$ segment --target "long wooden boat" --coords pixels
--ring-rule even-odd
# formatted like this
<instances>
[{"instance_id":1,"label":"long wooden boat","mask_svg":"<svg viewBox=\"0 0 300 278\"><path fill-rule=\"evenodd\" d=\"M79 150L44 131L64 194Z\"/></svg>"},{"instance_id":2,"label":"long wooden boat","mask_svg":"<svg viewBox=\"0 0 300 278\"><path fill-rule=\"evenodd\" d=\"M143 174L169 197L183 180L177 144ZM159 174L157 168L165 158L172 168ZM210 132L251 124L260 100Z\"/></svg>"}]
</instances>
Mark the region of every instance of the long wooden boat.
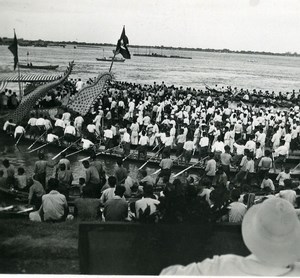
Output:
<instances>
[{"instance_id":1,"label":"long wooden boat","mask_svg":"<svg viewBox=\"0 0 300 278\"><path fill-rule=\"evenodd\" d=\"M138 158L138 151L132 146L130 155L126 159L128 162L140 165L144 164L148 160L158 151L157 147L154 151L152 147L148 147L147 157L142 157ZM124 155L122 147L118 146L113 150L107 152L102 144L96 151L97 157L99 158L116 159L124 158ZM171 150L171 157L174 161L173 169L179 171L198 162L198 158L192 158L188 164L178 160L174 154L175 150ZM297 156L288 156L286 163L293 169L299 162L300 152L297 152ZM191 170L198 173L196 174L202 175L204 172L204 162L195 165ZM159 157L155 157L150 160L147 165L159 168L159 164L161 161L161 156ZM280 172L280 169L270 169L270 178L275 179ZM66 148L67 146L63 144L59 146L59 144L51 143L47 146L56 147L58 152ZM300 169L291 172L292 178L300 178ZM66 151L67 155L79 149L79 148L74 146L70 148ZM22 142L30 144L32 143L32 139L27 138L23 136ZM92 151L86 151L79 152L82 155L86 155L88 158ZM233 176L237 173L238 169L234 167L231 167L231 172ZM36 143L35 147L33 149L38 147L46 143L41 141Z\"/></svg>"},{"instance_id":2,"label":"long wooden boat","mask_svg":"<svg viewBox=\"0 0 300 278\"><path fill-rule=\"evenodd\" d=\"M97 61L101 61L110 62L114 61L115 62L124 62L125 60L126 59L115 57L114 59L109 57L110 58L104 57L102 58L96 58Z\"/></svg>"},{"instance_id":3,"label":"long wooden boat","mask_svg":"<svg viewBox=\"0 0 300 278\"><path fill-rule=\"evenodd\" d=\"M58 68L60 66L58 65L40 65L24 64L19 64L20 69L21 68L34 69L52 70L54 70Z\"/></svg>"},{"instance_id":4,"label":"long wooden boat","mask_svg":"<svg viewBox=\"0 0 300 278\"><path fill-rule=\"evenodd\" d=\"M28 202L28 192L25 192L17 190L5 188L1 186L0 187L0 195L1 195L6 199L4 200L13 199L17 199L22 202Z\"/></svg>"}]
</instances>

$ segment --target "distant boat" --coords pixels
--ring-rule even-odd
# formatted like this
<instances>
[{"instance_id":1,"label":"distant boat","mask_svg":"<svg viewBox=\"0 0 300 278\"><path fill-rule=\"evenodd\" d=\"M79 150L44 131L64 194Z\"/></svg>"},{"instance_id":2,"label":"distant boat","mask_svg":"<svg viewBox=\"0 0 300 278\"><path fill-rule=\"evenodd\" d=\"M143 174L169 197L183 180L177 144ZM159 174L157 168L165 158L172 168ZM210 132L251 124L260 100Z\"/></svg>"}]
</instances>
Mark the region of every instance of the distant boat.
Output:
<instances>
[{"instance_id":1,"label":"distant boat","mask_svg":"<svg viewBox=\"0 0 300 278\"><path fill-rule=\"evenodd\" d=\"M133 54L133 56L148 57L163 58L168 58L183 59L192 59L192 57L187 57L175 55L168 56L166 55L154 53L148 54L140 54L136 53L138 54Z\"/></svg>"},{"instance_id":2,"label":"distant boat","mask_svg":"<svg viewBox=\"0 0 300 278\"><path fill-rule=\"evenodd\" d=\"M57 69L60 66L58 65L34 65L31 63L29 64L19 64L19 66L20 68L35 69L53 70Z\"/></svg>"},{"instance_id":3,"label":"distant boat","mask_svg":"<svg viewBox=\"0 0 300 278\"><path fill-rule=\"evenodd\" d=\"M104 48L103 50L103 57L101 58L96 58L97 61L101 61L110 62L114 61L115 62L124 62L125 60L124 58L120 58L115 56L116 57L105 57L104 54ZM115 55L114 49L113 52Z\"/></svg>"},{"instance_id":4,"label":"distant boat","mask_svg":"<svg viewBox=\"0 0 300 278\"><path fill-rule=\"evenodd\" d=\"M183 59L192 59L192 57L182 56L175 55L171 55L170 58L174 58Z\"/></svg>"},{"instance_id":5,"label":"distant boat","mask_svg":"<svg viewBox=\"0 0 300 278\"><path fill-rule=\"evenodd\" d=\"M96 58L97 61L101 61L112 62L113 59L114 61L115 62L124 62L125 60L124 58L120 58L116 57L114 59L111 57L104 57L102 58Z\"/></svg>"}]
</instances>

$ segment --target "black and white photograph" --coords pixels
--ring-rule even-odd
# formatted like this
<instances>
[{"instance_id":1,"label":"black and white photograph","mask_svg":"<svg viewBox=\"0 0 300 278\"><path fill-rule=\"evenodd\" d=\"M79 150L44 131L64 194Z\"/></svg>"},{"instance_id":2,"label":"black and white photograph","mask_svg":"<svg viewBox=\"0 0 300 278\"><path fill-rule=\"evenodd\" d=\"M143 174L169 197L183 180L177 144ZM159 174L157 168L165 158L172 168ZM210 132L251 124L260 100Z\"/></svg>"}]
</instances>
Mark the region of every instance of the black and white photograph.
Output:
<instances>
[{"instance_id":1,"label":"black and white photograph","mask_svg":"<svg viewBox=\"0 0 300 278\"><path fill-rule=\"evenodd\" d=\"M159 276L300 276L300 0L25 0L0 0L0 276L15 275L70 275Z\"/></svg>"}]
</instances>

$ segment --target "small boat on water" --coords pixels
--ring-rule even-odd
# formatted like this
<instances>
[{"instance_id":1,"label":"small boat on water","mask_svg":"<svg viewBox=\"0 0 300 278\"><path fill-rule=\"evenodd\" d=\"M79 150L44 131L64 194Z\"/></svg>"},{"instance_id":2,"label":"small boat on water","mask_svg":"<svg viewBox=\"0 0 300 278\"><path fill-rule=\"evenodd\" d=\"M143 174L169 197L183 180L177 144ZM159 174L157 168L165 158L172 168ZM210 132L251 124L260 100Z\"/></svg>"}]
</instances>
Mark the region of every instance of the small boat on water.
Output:
<instances>
[{"instance_id":1,"label":"small boat on water","mask_svg":"<svg viewBox=\"0 0 300 278\"><path fill-rule=\"evenodd\" d=\"M133 54L133 56L146 57L164 58L183 59L192 59L192 57L188 57L175 55L171 55L169 56L161 54L154 53L148 54L141 54L135 53L137 54Z\"/></svg>"},{"instance_id":2,"label":"small boat on water","mask_svg":"<svg viewBox=\"0 0 300 278\"><path fill-rule=\"evenodd\" d=\"M21 68L34 69L51 70L54 70L58 68L60 66L58 65L34 65L31 63L29 64L19 64L20 69Z\"/></svg>"},{"instance_id":3,"label":"small boat on water","mask_svg":"<svg viewBox=\"0 0 300 278\"><path fill-rule=\"evenodd\" d=\"M101 58L96 58L97 61L101 61L110 62L114 61L115 62L124 62L125 60L124 58L120 58L116 57L115 58L111 57L105 57Z\"/></svg>"}]
</instances>

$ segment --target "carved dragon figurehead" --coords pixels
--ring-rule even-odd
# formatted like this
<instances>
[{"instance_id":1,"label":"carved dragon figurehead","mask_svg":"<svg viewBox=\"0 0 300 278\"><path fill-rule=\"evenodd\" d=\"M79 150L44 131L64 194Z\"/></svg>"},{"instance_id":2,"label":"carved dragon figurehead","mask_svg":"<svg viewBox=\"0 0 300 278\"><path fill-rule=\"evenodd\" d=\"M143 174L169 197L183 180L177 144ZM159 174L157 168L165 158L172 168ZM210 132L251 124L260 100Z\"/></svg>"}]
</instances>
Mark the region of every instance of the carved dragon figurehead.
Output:
<instances>
[{"instance_id":1,"label":"carved dragon figurehead","mask_svg":"<svg viewBox=\"0 0 300 278\"><path fill-rule=\"evenodd\" d=\"M69 110L77 112L83 116L87 114L95 102L101 95L104 89L105 85L107 81L112 79L113 77L111 73L102 73L104 74L99 74L96 81L91 85L85 87L79 92L78 93L76 97L71 103L66 106Z\"/></svg>"}]
</instances>

